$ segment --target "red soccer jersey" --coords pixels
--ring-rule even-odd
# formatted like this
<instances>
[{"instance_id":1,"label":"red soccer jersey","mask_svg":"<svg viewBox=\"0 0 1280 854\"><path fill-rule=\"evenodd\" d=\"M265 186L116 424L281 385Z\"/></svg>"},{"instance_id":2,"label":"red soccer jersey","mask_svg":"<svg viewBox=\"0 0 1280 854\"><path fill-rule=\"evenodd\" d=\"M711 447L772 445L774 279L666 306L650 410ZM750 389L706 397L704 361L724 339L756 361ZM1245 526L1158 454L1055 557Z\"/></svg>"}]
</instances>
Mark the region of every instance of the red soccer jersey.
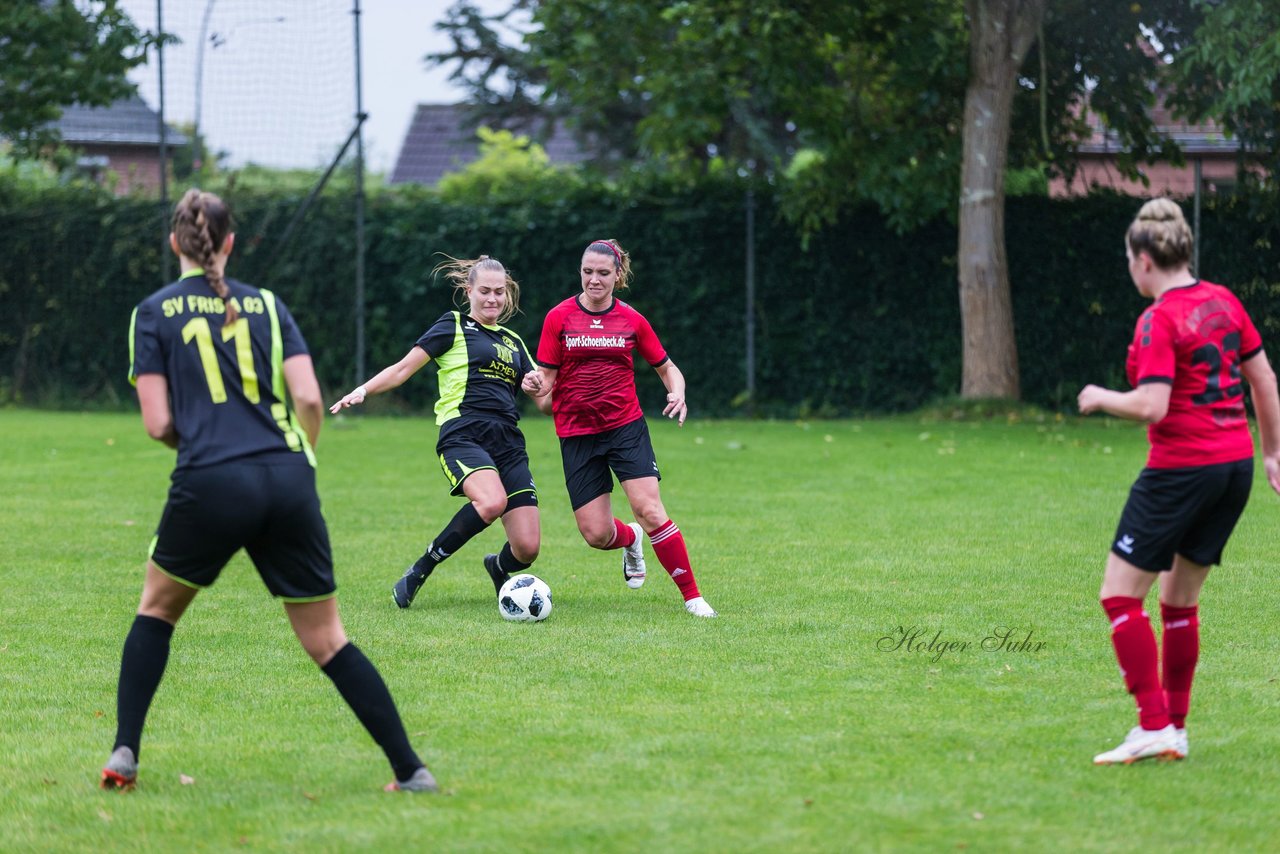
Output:
<instances>
[{"instance_id":1,"label":"red soccer jersey","mask_svg":"<svg viewBox=\"0 0 1280 854\"><path fill-rule=\"evenodd\" d=\"M542 328L537 360L541 365L558 370L552 398L556 433L561 437L595 434L628 424L643 416L636 393L632 352L636 351L652 366L657 367L667 360L666 352L647 320L629 305L615 298L610 308L600 312L587 311L574 296L563 301L548 312Z\"/></svg>"},{"instance_id":2,"label":"red soccer jersey","mask_svg":"<svg viewBox=\"0 0 1280 854\"><path fill-rule=\"evenodd\" d=\"M1254 450L1245 412L1240 363L1262 350L1260 335L1238 299L1226 288L1205 281L1167 291L1140 316L1125 366L1131 385L1160 382L1172 384L1168 415L1147 429L1151 447L1147 465L1155 469L1217 464L1251 458Z\"/></svg>"}]
</instances>

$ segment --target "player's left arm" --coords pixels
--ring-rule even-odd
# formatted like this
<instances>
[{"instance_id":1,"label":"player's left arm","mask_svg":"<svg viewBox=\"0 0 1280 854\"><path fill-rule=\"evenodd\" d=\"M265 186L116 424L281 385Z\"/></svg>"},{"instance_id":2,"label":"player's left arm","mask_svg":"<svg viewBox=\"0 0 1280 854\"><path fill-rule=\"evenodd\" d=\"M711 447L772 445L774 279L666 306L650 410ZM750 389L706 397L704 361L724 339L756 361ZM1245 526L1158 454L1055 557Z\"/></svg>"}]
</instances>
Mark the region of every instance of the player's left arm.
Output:
<instances>
[{"instance_id":1,"label":"player's left arm","mask_svg":"<svg viewBox=\"0 0 1280 854\"><path fill-rule=\"evenodd\" d=\"M162 373L145 373L136 376L136 389L144 426L149 437L171 448L178 448L178 439L169 400L167 377Z\"/></svg>"},{"instance_id":2,"label":"player's left arm","mask_svg":"<svg viewBox=\"0 0 1280 854\"><path fill-rule=\"evenodd\" d=\"M319 385L310 355L303 353L285 359L282 365L285 381L294 404L294 409L300 424L304 430L312 447L316 447L320 430L323 423L324 406Z\"/></svg>"},{"instance_id":3,"label":"player's left arm","mask_svg":"<svg viewBox=\"0 0 1280 854\"><path fill-rule=\"evenodd\" d=\"M662 413L667 417L677 419L678 425L682 426L687 416L687 407L685 395L686 384L682 373L670 358L669 358L654 368L668 391L667 398L667 403Z\"/></svg>"}]
</instances>

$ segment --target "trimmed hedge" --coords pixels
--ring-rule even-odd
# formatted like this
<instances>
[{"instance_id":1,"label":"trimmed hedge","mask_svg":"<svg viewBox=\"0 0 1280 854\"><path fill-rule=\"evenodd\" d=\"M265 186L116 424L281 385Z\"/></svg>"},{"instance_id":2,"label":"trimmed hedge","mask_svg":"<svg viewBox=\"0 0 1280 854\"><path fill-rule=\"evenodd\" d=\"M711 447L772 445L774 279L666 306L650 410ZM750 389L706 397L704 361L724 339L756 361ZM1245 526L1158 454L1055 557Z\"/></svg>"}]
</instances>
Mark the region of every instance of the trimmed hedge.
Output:
<instances>
[{"instance_id":1,"label":"trimmed hedge","mask_svg":"<svg viewBox=\"0 0 1280 854\"><path fill-rule=\"evenodd\" d=\"M414 188L383 192L366 200L366 373L398 360L432 321L453 304L448 286L429 275L442 253L465 258L487 253L504 261L521 284L523 312L510 322L535 352L541 319L549 307L578 291L577 264L590 239L615 236L633 253L635 280L627 299L647 315L687 379L692 409L701 416L741 413L745 378L745 212L740 192L715 186L678 198L643 202L599 197L547 206L451 207ZM955 226L942 220L898 236L871 209L857 212L813 238L806 250L766 197L756 196L756 412L769 415L820 416L909 410L957 392L961 374ZM133 399L127 383L127 326L131 307L161 282L162 213L154 202L112 198L71 188L34 195L0 189L0 401L49 406L120 406ZM1127 197L1098 196L1074 200L1009 198L1006 230L1024 400L1044 407L1067 410L1085 381L1121 384L1125 349L1142 302L1126 275L1122 236L1140 201ZM330 400L365 377L355 377L354 216L351 199L322 196L286 247L278 241L302 197L229 197L239 225L231 276L276 290L298 317ZM1235 288L1269 341L1280 326L1280 243L1274 199L1210 200L1202 213L1201 261L1207 277ZM430 369L379 405L425 412L437 395ZM659 408L664 389L646 367L639 384L646 408Z\"/></svg>"}]
</instances>

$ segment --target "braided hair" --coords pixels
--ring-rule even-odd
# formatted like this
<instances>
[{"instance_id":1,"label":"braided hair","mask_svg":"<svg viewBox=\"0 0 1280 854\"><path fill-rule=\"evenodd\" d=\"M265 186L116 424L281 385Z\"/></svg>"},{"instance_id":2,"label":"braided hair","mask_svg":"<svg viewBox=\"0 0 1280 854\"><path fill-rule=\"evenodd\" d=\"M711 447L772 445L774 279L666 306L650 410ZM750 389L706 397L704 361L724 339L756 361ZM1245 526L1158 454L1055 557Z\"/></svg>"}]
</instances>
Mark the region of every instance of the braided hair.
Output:
<instances>
[{"instance_id":1,"label":"braided hair","mask_svg":"<svg viewBox=\"0 0 1280 854\"><path fill-rule=\"evenodd\" d=\"M224 300L226 311L225 325L229 326L238 319L238 311L230 296L223 269L219 266L216 257L232 230L232 219L229 208L217 195L192 188L187 191L176 205L172 220L172 230L180 252L186 257L196 261L203 267L205 277L217 296Z\"/></svg>"}]
</instances>

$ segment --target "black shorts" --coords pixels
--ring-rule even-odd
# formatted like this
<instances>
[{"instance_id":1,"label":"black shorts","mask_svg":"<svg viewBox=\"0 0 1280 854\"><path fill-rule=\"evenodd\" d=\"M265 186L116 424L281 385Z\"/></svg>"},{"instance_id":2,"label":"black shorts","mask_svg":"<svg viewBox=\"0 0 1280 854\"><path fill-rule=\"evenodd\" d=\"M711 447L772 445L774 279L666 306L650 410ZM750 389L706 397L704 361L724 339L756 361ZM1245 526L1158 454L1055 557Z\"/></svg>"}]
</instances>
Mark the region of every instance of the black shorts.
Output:
<instances>
[{"instance_id":1,"label":"black shorts","mask_svg":"<svg viewBox=\"0 0 1280 854\"><path fill-rule=\"evenodd\" d=\"M289 601L307 601L329 598L336 590L328 531L320 509L314 468L304 460L301 464L237 461L206 467L176 471L150 553L150 560L170 577L189 586L203 589L213 584L228 561L240 549L244 547L271 594Z\"/></svg>"},{"instance_id":2,"label":"black shorts","mask_svg":"<svg viewBox=\"0 0 1280 854\"><path fill-rule=\"evenodd\" d=\"M1154 572L1169 571L1176 554L1204 567L1220 563L1223 550L1247 503L1253 479L1253 462L1251 458L1235 462L1195 467L1157 469L1145 468L1134 483L1118 524L1111 548L1112 553L1139 568Z\"/></svg>"},{"instance_id":3,"label":"black shorts","mask_svg":"<svg viewBox=\"0 0 1280 854\"><path fill-rule=\"evenodd\" d=\"M496 470L507 493L507 511L517 507L538 505L536 489L529 465L524 436L517 427L497 421L474 420L447 427L441 433L436 449L440 465L451 486L451 495L463 495L463 482L474 471L487 469Z\"/></svg>"},{"instance_id":4,"label":"black shorts","mask_svg":"<svg viewBox=\"0 0 1280 854\"><path fill-rule=\"evenodd\" d=\"M613 488L611 470L620 482L645 477L661 478L645 419L642 417L623 426L595 434L560 438L563 468L571 505L575 511L599 496L611 493Z\"/></svg>"}]
</instances>

